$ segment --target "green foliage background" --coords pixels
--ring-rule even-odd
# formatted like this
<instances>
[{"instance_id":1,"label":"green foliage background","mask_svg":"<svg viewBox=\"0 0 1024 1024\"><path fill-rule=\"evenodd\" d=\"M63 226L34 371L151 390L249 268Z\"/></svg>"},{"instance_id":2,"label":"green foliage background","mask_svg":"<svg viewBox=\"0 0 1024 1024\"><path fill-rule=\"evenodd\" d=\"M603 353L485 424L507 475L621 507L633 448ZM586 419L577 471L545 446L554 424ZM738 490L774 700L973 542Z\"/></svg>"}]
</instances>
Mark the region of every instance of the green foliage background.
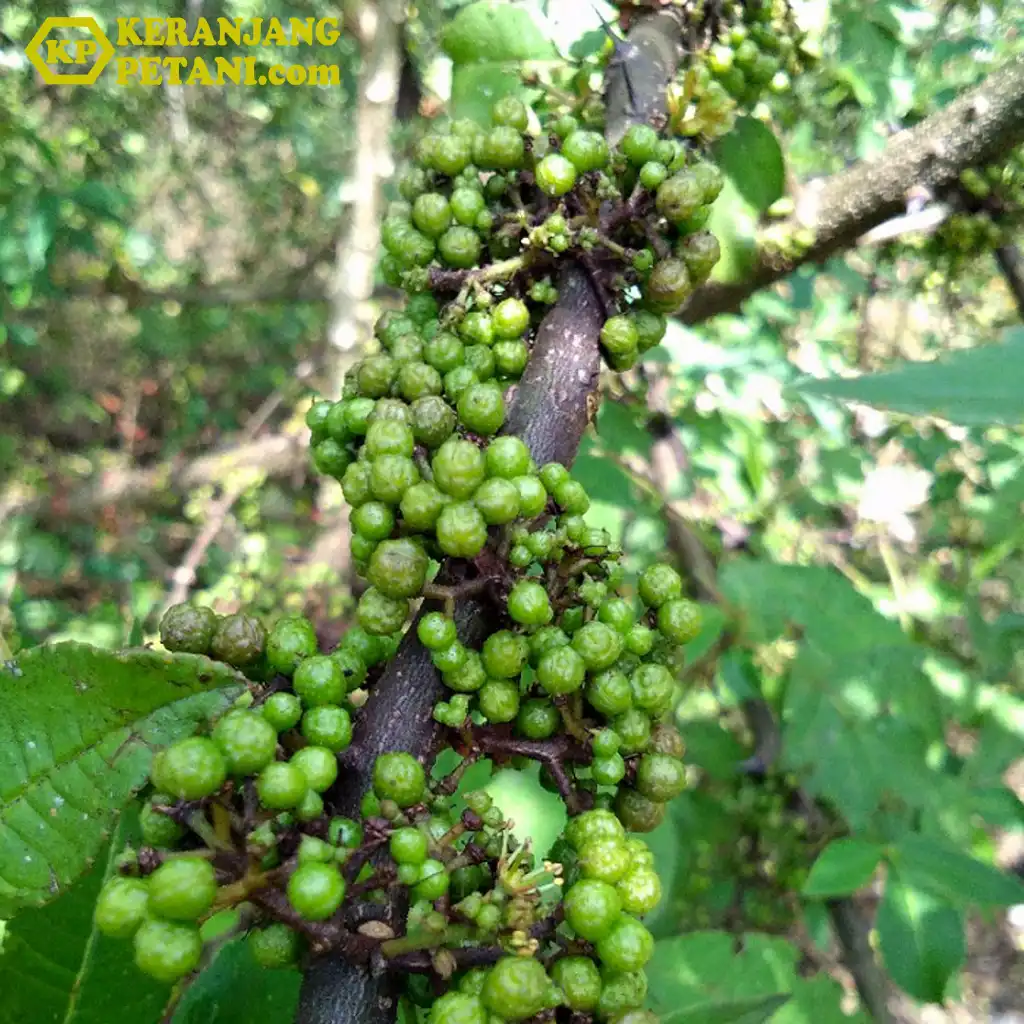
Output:
<instances>
[{"instance_id":1,"label":"green foliage background","mask_svg":"<svg viewBox=\"0 0 1024 1024\"><path fill-rule=\"evenodd\" d=\"M682 517L721 561L720 594L681 685L677 713L694 768L694 786L651 840L668 898L649 923L659 938L649 998L666 1023L844 1021L839 982L807 965L832 947L824 901L860 892L874 918L882 963L913 999L938 1002L957 993L968 913L1024 902L1024 885L995 866L1000 842L1024 831L1021 798L1006 782L1024 750L1022 671L1024 329L988 251L946 273L913 239L849 252L695 328L676 323L647 368L687 455L686 471L652 484L649 412L637 382L615 380L574 469L595 500L591 517L625 547L634 570L671 545L673 523ZM359 45L350 33L329 55L345 69L341 89L207 89L187 94L188 146L172 138L167 91L116 87L108 74L95 89L45 89L18 56L42 16L71 10L52 3L6 6L0 19L0 637L3 660L42 641L80 640L111 649L151 642L169 580L225 486L241 494L199 569L197 592L223 611L251 602L263 611L306 610L334 637L346 624L349 580L317 575L304 557L328 523L306 467L256 469L184 491L158 486L137 502L75 503L90 481L186 463L219 444L301 434L301 414L332 374L326 295L335 250L360 196L352 176ZM137 653L119 661L66 644L0 671L0 916L11 919L2 941L0 1021L116 1024L159 1020L166 1000L91 932L90 903L133 823L118 811L145 778L149 748L185 731L235 693L219 668L176 658L173 680L161 675L163 655ZM720 280L743 277L754 235L792 185L879 153L897 128L913 124L1022 48L1021 8L906 0L803 4L823 59L761 118L744 117L715 153L729 180L712 223L725 248ZM411 13L405 37L410 70L458 116L480 117L504 91L537 92L522 80L599 51L601 7L580 16L576 2L483 3L424 3ZM259 1023L288 1017L299 979L258 973L241 943L229 941L178 1005L173 1022ZM781 724L775 802L761 806L735 768L757 745L741 711L763 699ZM536 781L504 772L489 783L524 831L556 830ZM66 786L83 746L111 744L101 795ZM827 807L826 824L809 836L797 829L796 789ZM424 125L415 110L393 130L394 153L405 153ZM99 0L89 10L99 18L169 12ZM293 13L251 0L227 0L224 16ZM58 796L91 822L68 835L52 799ZM43 712L59 705L83 730L74 743ZM45 754L23 756L33 737L48 740ZM381 285L371 303L385 309L395 298ZM337 13L316 0L295 15Z\"/></svg>"}]
</instances>

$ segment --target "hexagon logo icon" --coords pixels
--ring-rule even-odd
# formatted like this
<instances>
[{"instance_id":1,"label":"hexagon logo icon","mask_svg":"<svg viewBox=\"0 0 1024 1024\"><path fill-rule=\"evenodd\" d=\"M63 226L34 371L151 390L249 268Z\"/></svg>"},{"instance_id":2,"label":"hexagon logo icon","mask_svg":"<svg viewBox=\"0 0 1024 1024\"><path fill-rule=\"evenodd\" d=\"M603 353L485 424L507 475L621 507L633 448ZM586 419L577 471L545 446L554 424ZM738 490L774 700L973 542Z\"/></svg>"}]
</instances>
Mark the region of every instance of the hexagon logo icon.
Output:
<instances>
[{"instance_id":1,"label":"hexagon logo icon","mask_svg":"<svg viewBox=\"0 0 1024 1024\"><path fill-rule=\"evenodd\" d=\"M38 71L44 83L48 85L90 85L95 83L105 66L115 54L115 49L93 17L78 16L74 17L48 17L27 45L25 52L28 59ZM62 38L55 33L62 29L81 29L81 38ZM88 63L93 60L92 66L85 72L78 71L61 73L61 68L69 66L78 67Z\"/></svg>"}]
</instances>

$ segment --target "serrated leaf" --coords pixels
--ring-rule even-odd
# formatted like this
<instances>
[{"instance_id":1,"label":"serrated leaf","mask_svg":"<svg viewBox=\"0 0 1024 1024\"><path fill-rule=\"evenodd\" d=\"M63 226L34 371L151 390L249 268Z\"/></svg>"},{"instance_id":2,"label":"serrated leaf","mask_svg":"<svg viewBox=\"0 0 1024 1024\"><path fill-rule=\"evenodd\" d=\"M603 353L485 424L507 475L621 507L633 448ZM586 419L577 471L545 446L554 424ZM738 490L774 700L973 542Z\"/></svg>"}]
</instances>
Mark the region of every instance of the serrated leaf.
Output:
<instances>
[{"instance_id":1,"label":"serrated leaf","mask_svg":"<svg viewBox=\"0 0 1024 1024\"><path fill-rule=\"evenodd\" d=\"M184 993L172 1019L172 1024L277 1024L295 1019L301 976L297 969L264 969L255 962L245 941L237 939L226 944Z\"/></svg>"},{"instance_id":2,"label":"serrated leaf","mask_svg":"<svg viewBox=\"0 0 1024 1024\"><path fill-rule=\"evenodd\" d=\"M451 116L456 119L467 118L487 127L491 126L491 111L495 102L504 96L521 94L524 90L521 76L505 63L489 63L457 64L453 71L450 101L449 105Z\"/></svg>"},{"instance_id":3,"label":"serrated leaf","mask_svg":"<svg viewBox=\"0 0 1024 1024\"><path fill-rule=\"evenodd\" d=\"M153 1024L160 1019L170 989L146 977L133 966L130 943L109 939L95 932L92 912L103 881L113 873L115 859L131 834L133 816L123 815L112 840L95 867L68 892L47 907L27 909L8 924L0 955L0 989L4 994L0 1016L2 1024Z\"/></svg>"},{"instance_id":4,"label":"serrated leaf","mask_svg":"<svg viewBox=\"0 0 1024 1024\"><path fill-rule=\"evenodd\" d=\"M763 212L785 194L785 166L781 146L771 128L755 118L739 117L730 132L713 146L714 159L728 179L733 183L738 194L756 211Z\"/></svg>"},{"instance_id":5,"label":"serrated leaf","mask_svg":"<svg viewBox=\"0 0 1024 1024\"><path fill-rule=\"evenodd\" d=\"M858 402L912 415L931 415L964 425L1017 424L1024 420L1024 338L1014 333L1008 342L955 352L940 360L905 364L896 370L849 379L831 379L808 381L797 385L801 393Z\"/></svg>"},{"instance_id":6,"label":"serrated leaf","mask_svg":"<svg viewBox=\"0 0 1024 1024\"><path fill-rule=\"evenodd\" d=\"M812 866L802 891L805 897L826 898L853 893L871 880L882 858L882 848L871 842L854 838L845 838L832 841L822 852Z\"/></svg>"},{"instance_id":7,"label":"serrated leaf","mask_svg":"<svg viewBox=\"0 0 1024 1024\"><path fill-rule=\"evenodd\" d=\"M72 642L31 649L0 670L0 918L11 917L17 910L51 901L91 866L118 812L146 779L154 749L194 731L196 725L227 706L242 690L241 676L227 666L204 657L143 650L111 652Z\"/></svg>"},{"instance_id":8,"label":"serrated leaf","mask_svg":"<svg viewBox=\"0 0 1024 1024\"><path fill-rule=\"evenodd\" d=\"M880 948L885 967L893 980L913 997L926 1002L941 1002L951 977L964 960L965 950L962 917L958 911L936 897L913 886L895 870L890 870L876 920Z\"/></svg>"},{"instance_id":9,"label":"serrated leaf","mask_svg":"<svg viewBox=\"0 0 1024 1024\"><path fill-rule=\"evenodd\" d=\"M973 857L940 838L911 833L905 836L895 844L889 858L905 879L958 906L1006 906L1024 903L1024 882L1015 876L1003 872Z\"/></svg>"},{"instance_id":10,"label":"serrated leaf","mask_svg":"<svg viewBox=\"0 0 1024 1024\"><path fill-rule=\"evenodd\" d=\"M545 28L543 15L537 5L529 2L512 4L502 0L478 0L460 10L448 24L442 34L442 48L455 64L463 64L553 59L559 56Z\"/></svg>"}]
</instances>

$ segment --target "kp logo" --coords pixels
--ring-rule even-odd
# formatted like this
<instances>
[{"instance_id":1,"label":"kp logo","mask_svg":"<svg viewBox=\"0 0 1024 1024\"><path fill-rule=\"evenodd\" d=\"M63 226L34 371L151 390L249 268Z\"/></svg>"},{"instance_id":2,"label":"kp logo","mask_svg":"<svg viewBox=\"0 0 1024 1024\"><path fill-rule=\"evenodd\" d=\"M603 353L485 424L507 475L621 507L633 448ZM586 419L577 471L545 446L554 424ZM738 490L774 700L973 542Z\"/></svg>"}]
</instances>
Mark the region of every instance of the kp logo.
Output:
<instances>
[{"instance_id":1,"label":"kp logo","mask_svg":"<svg viewBox=\"0 0 1024 1024\"><path fill-rule=\"evenodd\" d=\"M47 17L26 48L26 56L38 71L44 83L48 85L90 85L95 83L105 66L115 54L115 48L92 17ZM76 30L73 34L58 35L59 30ZM87 71L76 70L91 63Z\"/></svg>"}]
</instances>

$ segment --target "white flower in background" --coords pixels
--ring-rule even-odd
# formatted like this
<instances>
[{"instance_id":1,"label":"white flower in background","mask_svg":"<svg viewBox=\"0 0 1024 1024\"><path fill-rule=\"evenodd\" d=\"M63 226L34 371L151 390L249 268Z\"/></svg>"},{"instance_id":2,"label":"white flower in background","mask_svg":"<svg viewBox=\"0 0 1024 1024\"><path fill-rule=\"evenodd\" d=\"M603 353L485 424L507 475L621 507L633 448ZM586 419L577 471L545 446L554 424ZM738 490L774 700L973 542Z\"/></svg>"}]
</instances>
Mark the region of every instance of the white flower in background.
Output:
<instances>
[{"instance_id":1,"label":"white flower in background","mask_svg":"<svg viewBox=\"0 0 1024 1024\"><path fill-rule=\"evenodd\" d=\"M857 508L858 520L882 525L895 538L905 543L912 543L916 537L916 530L910 514L927 501L933 478L931 472L912 466L882 466L871 470L865 478Z\"/></svg>"}]
</instances>

